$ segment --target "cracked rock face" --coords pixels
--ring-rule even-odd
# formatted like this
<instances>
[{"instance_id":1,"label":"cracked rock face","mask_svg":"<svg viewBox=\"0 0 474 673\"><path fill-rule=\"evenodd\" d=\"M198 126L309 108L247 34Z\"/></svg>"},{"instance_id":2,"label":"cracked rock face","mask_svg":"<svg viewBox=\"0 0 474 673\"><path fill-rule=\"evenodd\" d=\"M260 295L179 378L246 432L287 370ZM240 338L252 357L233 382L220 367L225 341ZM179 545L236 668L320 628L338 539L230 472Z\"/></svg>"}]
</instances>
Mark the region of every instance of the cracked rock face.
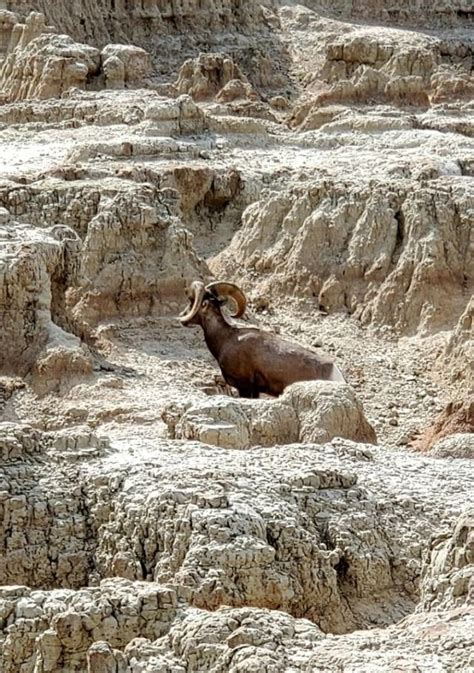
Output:
<instances>
[{"instance_id":1,"label":"cracked rock face","mask_svg":"<svg viewBox=\"0 0 474 673\"><path fill-rule=\"evenodd\" d=\"M26 24L16 24L14 30L8 53L0 72L0 80L3 102L12 102L34 98L44 99L61 96L72 87L85 88L86 81L98 73L100 64L100 55L97 49L83 44L77 44L68 36L50 34L46 29L43 15L32 13L28 18Z\"/></svg>"},{"instance_id":2,"label":"cracked rock face","mask_svg":"<svg viewBox=\"0 0 474 673\"><path fill-rule=\"evenodd\" d=\"M175 86L179 94L190 94L194 100L205 100L213 97L224 102L231 100L235 97L248 97L252 91L246 78L235 63L229 58L222 54L201 54L197 59L186 61L181 68ZM235 90L232 96L231 89Z\"/></svg>"},{"instance_id":3,"label":"cracked rock face","mask_svg":"<svg viewBox=\"0 0 474 673\"><path fill-rule=\"evenodd\" d=\"M295 442L310 443L325 443L337 436L361 442L376 443L375 432L366 419L360 402L356 398L353 390L349 385L323 382L305 382L290 386L278 401L253 402L225 397L195 404L190 403L187 408L172 406L162 412L171 437L179 439L195 439L210 444L227 448L245 449L255 445L272 446Z\"/></svg>"},{"instance_id":4,"label":"cracked rock face","mask_svg":"<svg viewBox=\"0 0 474 673\"><path fill-rule=\"evenodd\" d=\"M27 374L31 369L52 388L63 378L88 373L91 367L87 352L76 335L84 335L101 319L125 312L142 315L153 310L156 305L165 306L179 297L188 279L206 272L206 266L192 251L191 235L181 227L178 218L170 213L165 200L155 191L146 188L140 193L117 194L113 200L97 204L94 193L85 195L91 200L86 234L75 213L82 200L71 203L72 222L79 233L63 225L56 225L48 229L38 229L30 225L19 225L5 209L2 230L4 245L0 253L3 271L0 281L3 327L1 337L0 366L5 373ZM127 249L127 255L120 254L123 249Z\"/></svg>"},{"instance_id":5,"label":"cracked rock face","mask_svg":"<svg viewBox=\"0 0 474 673\"><path fill-rule=\"evenodd\" d=\"M420 187L411 191L391 190L390 185L367 187L366 191L349 183L321 181L309 186L278 193L250 206L244 214L242 227L226 250L216 257L212 267L218 274L230 268L258 275L258 287L262 295L296 291L300 294L318 297L319 305L327 310L344 308L366 323L394 326L399 332L439 327L458 317L464 307L466 283L473 287L471 255L468 243L471 229L470 220L474 195L469 183L463 188L433 190ZM436 215L442 211L442 219Z\"/></svg>"},{"instance_id":6,"label":"cracked rock face","mask_svg":"<svg viewBox=\"0 0 474 673\"><path fill-rule=\"evenodd\" d=\"M274 673L462 673L473 669L473 469L472 368L474 156L472 8L467 0L333 0L97 0L0 0L0 335L0 673ZM201 328L185 330L178 319L189 282L219 280L236 282L247 293L247 309L238 324L270 330L311 349L323 349L340 367L349 383L303 382L290 386L276 399L241 400L223 380Z\"/></svg>"},{"instance_id":7,"label":"cracked rock face","mask_svg":"<svg viewBox=\"0 0 474 673\"><path fill-rule=\"evenodd\" d=\"M35 660L52 671L85 669L85 660L136 662L151 672L156 657L201 668L241 645L250 647L244 658L272 657L286 646L285 657L311 656L327 630L342 632L408 614L418 597L417 583L429 537L441 515L455 526L451 543L432 547L430 563L425 565L423 591L427 605L434 588L443 586L428 577L439 572L459 577L455 596L464 596L470 560L468 519L455 520L461 497L458 480L468 478L468 461L461 461L459 475L429 459L395 453L388 465L383 450L341 440L321 446L295 445L244 452L226 451L191 442L137 448L136 457L124 464L119 445L107 444L88 430L44 433L7 424L1 427L3 452L2 487L4 558L1 596L3 671ZM190 637L207 642L211 629L213 646L196 652L185 644ZM448 593L443 606L461 608L463 600L450 601ZM227 647L215 648L216 639Z\"/></svg>"},{"instance_id":8,"label":"cracked rock face","mask_svg":"<svg viewBox=\"0 0 474 673\"><path fill-rule=\"evenodd\" d=\"M471 605L474 597L474 531L473 512L472 507L463 512L450 535L444 535L434 541L429 556L429 563L425 569L422 587L422 607L437 611L447 607L459 607Z\"/></svg>"},{"instance_id":9,"label":"cracked rock face","mask_svg":"<svg viewBox=\"0 0 474 673\"><path fill-rule=\"evenodd\" d=\"M53 297L58 284L74 282L80 248L80 241L75 233L66 227L55 226L43 232L26 225L13 226L9 223L2 226L1 233L4 244L0 254L2 273L0 287L0 299L2 307L2 330L0 340L0 366L5 373L26 374L33 366L53 379L63 374L74 375L75 369L79 373L87 373L90 366L86 352L82 350L79 339L61 328L54 320L53 315L57 298ZM58 358L62 361L59 366L55 362Z\"/></svg>"}]
</instances>

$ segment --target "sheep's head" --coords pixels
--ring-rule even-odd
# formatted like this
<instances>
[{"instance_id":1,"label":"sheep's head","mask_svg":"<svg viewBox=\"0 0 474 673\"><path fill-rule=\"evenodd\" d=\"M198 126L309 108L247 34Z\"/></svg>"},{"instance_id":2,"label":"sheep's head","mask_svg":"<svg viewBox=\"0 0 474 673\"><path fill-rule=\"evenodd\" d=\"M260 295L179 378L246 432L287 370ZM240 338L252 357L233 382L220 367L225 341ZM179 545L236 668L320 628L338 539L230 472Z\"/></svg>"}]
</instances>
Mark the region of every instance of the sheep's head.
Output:
<instances>
[{"instance_id":1,"label":"sheep's head","mask_svg":"<svg viewBox=\"0 0 474 673\"><path fill-rule=\"evenodd\" d=\"M244 314L246 306L246 299L244 293L235 284L222 281L213 282L205 286L201 281L194 281L186 292L189 299L189 306L180 314L179 319L183 325L188 326L195 324L199 325L203 325L203 319L211 312L220 312L222 306L230 297L236 305L237 309L231 316L237 318L241 317Z\"/></svg>"}]
</instances>

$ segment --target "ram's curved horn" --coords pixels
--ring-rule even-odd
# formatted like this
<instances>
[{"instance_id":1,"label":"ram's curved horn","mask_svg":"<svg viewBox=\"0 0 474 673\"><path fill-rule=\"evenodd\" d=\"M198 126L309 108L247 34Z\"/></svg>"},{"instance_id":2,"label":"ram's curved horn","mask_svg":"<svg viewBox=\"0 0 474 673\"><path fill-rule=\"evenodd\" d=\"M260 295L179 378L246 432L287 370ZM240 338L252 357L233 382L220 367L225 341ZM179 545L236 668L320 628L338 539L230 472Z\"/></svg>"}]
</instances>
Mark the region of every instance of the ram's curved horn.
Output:
<instances>
[{"instance_id":1,"label":"ram's curved horn","mask_svg":"<svg viewBox=\"0 0 474 673\"><path fill-rule=\"evenodd\" d=\"M230 315L235 318L239 318L244 314L246 307L246 297L240 288L233 283L222 281L216 281L209 284L205 287L205 290L210 292L219 297L223 297L230 296L237 305L237 311Z\"/></svg>"},{"instance_id":2,"label":"ram's curved horn","mask_svg":"<svg viewBox=\"0 0 474 673\"><path fill-rule=\"evenodd\" d=\"M194 300L191 309L186 309L180 314L179 319L181 323L185 324L194 318L201 306L205 291L205 288L203 283L199 281L194 281L191 285L188 294L189 298Z\"/></svg>"}]
</instances>

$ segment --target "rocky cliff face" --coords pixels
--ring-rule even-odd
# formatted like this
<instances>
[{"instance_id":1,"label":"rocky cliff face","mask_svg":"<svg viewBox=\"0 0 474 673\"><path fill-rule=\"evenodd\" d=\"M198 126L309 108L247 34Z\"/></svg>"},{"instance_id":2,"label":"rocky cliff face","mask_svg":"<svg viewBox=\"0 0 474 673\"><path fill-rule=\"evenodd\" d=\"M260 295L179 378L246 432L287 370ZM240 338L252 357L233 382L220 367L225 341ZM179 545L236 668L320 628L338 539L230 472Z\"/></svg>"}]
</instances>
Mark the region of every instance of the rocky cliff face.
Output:
<instances>
[{"instance_id":1,"label":"rocky cliff face","mask_svg":"<svg viewBox=\"0 0 474 673\"><path fill-rule=\"evenodd\" d=\"M60 2L0 1L0 670L4 673L107 673L298 671L467 671L472 667L473 489L472 349L474 128L471 8L464 0L423 3L414 0L333 2L142 1ZM276 399L242 400L223 380L198 328L184 329L175 317L188 303L184 288L194 279L238 282L249 298L243 324L261 326L335 359L348 383L298 382Z\"/></svg>"},{"instance_id":2,"label":"rocky cliff face","mask_svg":"<svg viewBox=\"0 0 474 673\"><path fill-rule=\"evenodd\" d=\"M68 2L59 0L53 3L43 0L33 3L26 0L6 0L6 8L25 17L31 10L40 12L59 30L79 40L102 46L112 41L140 43L144 40L151 41L156 33L175 33L181 30L224 30L232 27L241 30L253 30L263 17L259 3L252 0L168 0L104 0L92 4L84 0L75 3L73 14Z\"/></svg>"},{"instance_id":3,"label":"rocky cliff face","mask_svg":"<svg viewBox=\"0 0 474 673\"><path fill-rule=\"evenodd\" d=\"M334 16L347 20L353 19L376 20L391 24L436 25L444 27L448 25L461 26L471 26L473 19L473 10L468 0L455 0L448 2L441 0L435 0L428 5L421 0L399 0L392 2L384 0L337 0L333 3L329 0L304 0L301 4L315 11L327 12Z\"/></svg>"},{"instance_id":4,"label":"rocky cliff face","mask_svg":"<svg viewBox=\"0 0 474 673\"><path fill-rule=\"evenodd\" d=\"M258 277L257 289L266 296L288 293L317 297L320 306L329 311L344 308L368 323L392 325L400 331L438 328L453 324L465 308L466 288L474 288L472 252L469 244L472 231L471 215L474 204L474 194L468 181L465 189L449 189L447 180L442 180L444 188L425 187L423 181L407 186L407 191L400 190L401 184L369 184L364 189L360 183L332 183L327 180L277 194L254 204L244 213L242 228L229 246L214 262L215 271L222 274L224 268L231 268L242 276L243 269Z\"/></svg>"}]
</instances>

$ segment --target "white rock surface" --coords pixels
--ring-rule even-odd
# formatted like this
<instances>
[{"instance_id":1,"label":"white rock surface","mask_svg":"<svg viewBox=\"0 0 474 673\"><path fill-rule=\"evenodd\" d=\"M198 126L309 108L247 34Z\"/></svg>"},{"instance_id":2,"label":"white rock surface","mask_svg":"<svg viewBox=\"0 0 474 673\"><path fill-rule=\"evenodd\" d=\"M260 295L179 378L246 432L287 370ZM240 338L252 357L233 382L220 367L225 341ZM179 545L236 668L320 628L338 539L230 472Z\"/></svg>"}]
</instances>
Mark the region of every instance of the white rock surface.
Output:
<instances>
[{"instance_id":1,"label":"white rock surface","mask_svg":"<svg viewBox=\"0 0 474 673\"><path fill-rule=\"evenodd\" d=\"M473 265L471 243L474 162L472 7L464 0L423 3L416 0L306 0L303 4L266 0L99 0L5 0L0 6L0 379L0 672L4 673L144 673L225 672L465 673L474 667L472 512L473 489L471 380ZM191 279L211 279L209 269L243 286L249 297L247 319L335 357L351 386L295 385L276 400L245 401L230 396L199 329L184 330L175 319L185 303L183 288Z\"/></svg>"},{"instance_id":2,"label":"white rock surface","mask_svg":"<svg viewBox=\"0 0 474 673\"><path fill-rule=\"evenodd\" d=\"M375 433L365 418L362 407L350 386L319 381L292 384L277 401L264 400L258 401L238 400L225 396L212 398L208 401L195 404L174 405L164 410L163 416L172 438L183 439L196 439L203 442L226 448L246 449L256 445L271 446L293 442L310 443L324 443L336 437L340 437L362 442L376 443Z\"/></svg>"}]
</instances>

